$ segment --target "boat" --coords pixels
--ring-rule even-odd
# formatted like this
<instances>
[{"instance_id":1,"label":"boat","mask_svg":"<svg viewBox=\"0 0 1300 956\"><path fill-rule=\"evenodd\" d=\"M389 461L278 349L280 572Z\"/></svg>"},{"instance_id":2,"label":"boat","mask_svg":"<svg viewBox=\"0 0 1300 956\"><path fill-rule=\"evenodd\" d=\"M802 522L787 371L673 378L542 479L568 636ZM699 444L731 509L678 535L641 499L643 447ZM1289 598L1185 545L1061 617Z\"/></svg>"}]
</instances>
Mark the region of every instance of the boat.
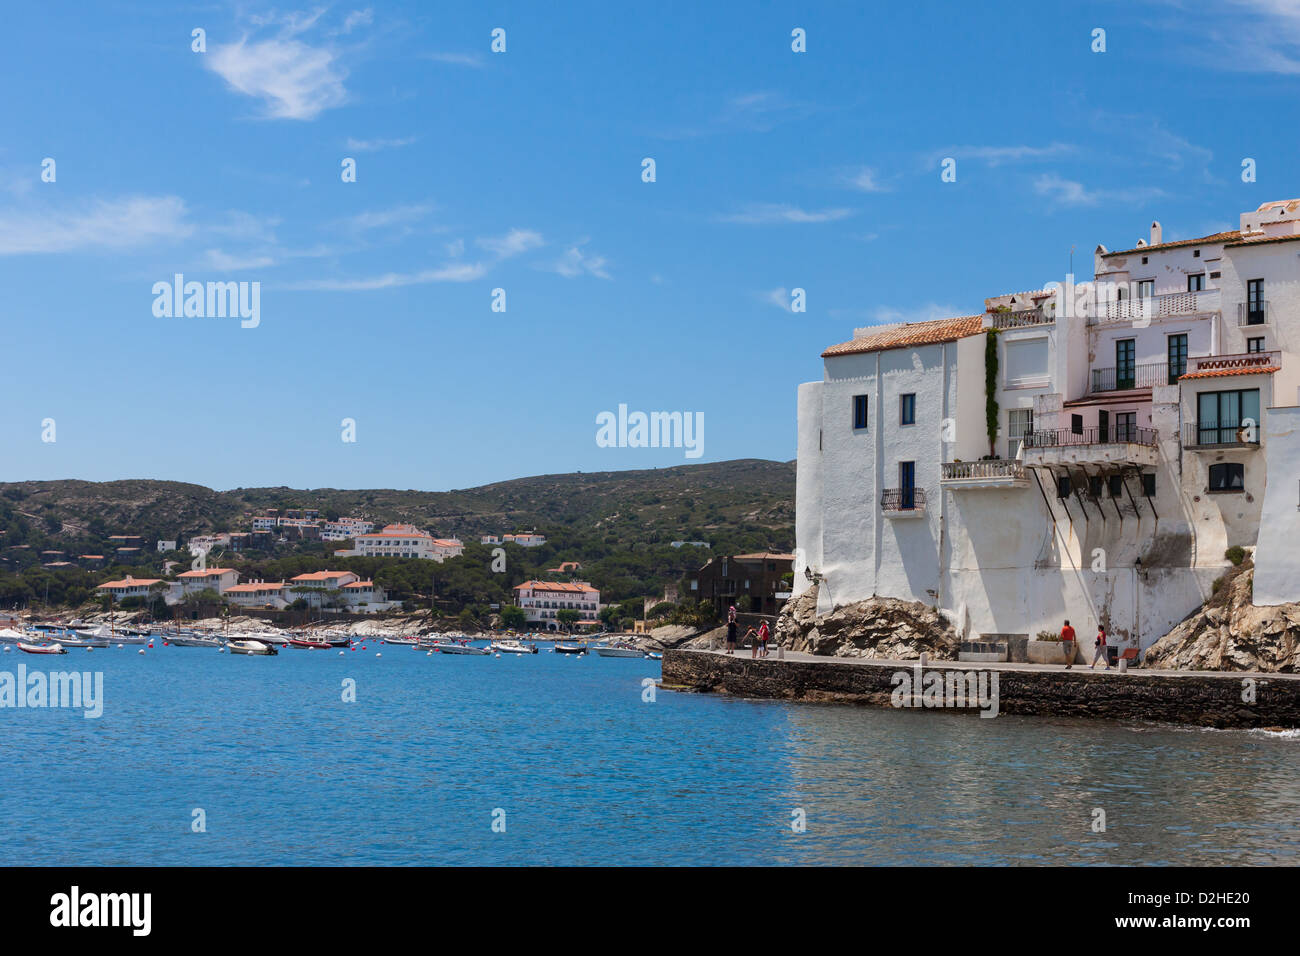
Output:
<instances>
[{"instance_id":1,"label":"boat","mask_svg":"<svg viewBox=\"0 0 1300 956\"><path fill-rule=\"evenodd\" d=\"M325 641L311 639L298 637L299 638L289 638L287 642L290 646L303 649L330 649L333 645Z\"/></svg>"},{"instance_id":2,"label":"boat","mask_svg":"<svg viewBox=\"0 0 1300 956\"><path fill-rule=\"evenodd\" d=\"M567 644L557 642L554 646L555 653L570 654L583 654L587 653L587 649L585 645L577 644Z\"/></svg>"},{"instance_id":3,"label":"boat","mask_svg":"<svg viewBox=\"0 0 1300 956\"><path fill-rule=\"evenodd\" d=\"M20 651L31 654L64 654L69 653L58 643L39 645L34 645L20 642L16 645Z\"/></svg>"},{"instance_id":4,"label":"boat","mask_svg":"<svg viewBox=\"0 0 1300 956\"><path fill-rule=\"evenodd\" d=\"M430 649L440 653L464 655L489 656L492 652L490 648L452 642L437 642L431 645L427 645Z\"/></svg>"},{"instance_id":5,"label":"boat","mask_svg":"<svg viewBox=\"0 0 1300 956\"><path fill-rule=\"evenodd\" d=\"M419 639L415 637L408 638L400 637L386 637L381 640L384 644L415 647L419 645Z\"/></svg>"},{"instance_id":6,"label":"boat","mask_svg":"<svg viewBox=\"0 0 1300 956\"><path fill-rule=\"evenodd\" d=\"M101 637L93 635L85 635L81 632L75 632L71 635L59 638L59 643L66 647L73 648L77 647L90 648L106 648L111 646L111 641L106 637Z\"/></svg>"},{"instance_id":7,"label":"boat","mask_svg":"<svg viewBox=\"0 0 1300 956\"><path fill-rule=\"evenodd\" d=\"M220 647L222 642L219 638L194 635L169 635L159 638L167 643L180 647Z\"/></svg>"},{"instance_id":8,"label":"boat","mask_svg":"<svg viewBox=\"0 0 1300 956\"><path fill-rule=\"evenodd\" d=\"M5 629L0 629L0 644L18 644L26 641L26 635L19 631L7 628Z\"/></svg>"},{"instance_id":9,"label":"boat","mask_svg":"<svg viewBox=\"0 0 1300 956\"><path fill-rule=\"evenodd\" d=\"M516 640L504 640L499 642L495 641L491 643L491 651L503 653L524 654L535 654L538 652L535 645L525 644Z\"/></svg>"},{"instance_id":10,"label":"boat","mask_svg":"<svg viewBox=\"0 0 1300 956\"><path fill-rule=\"evenodd\" d=\"M663 657L661 652L648 651L645 656L652 660L657 660L662 661Z\"/></svg>"},{"instance_id":11,"label":"boat","mask_svg":"<svg viewBox=\"0 0 1300 956\"><path fill-rule=\"evenodd\" d=\"M277 632L263 631L245 632L236 632L228 636L227 640L252 641L271 646L287 646L290 640L288 636Z\"/></svg>"},{"instance_id":12,"label":"boat","mask_svg":"<svg viewBox=\"0 0 1300 956\"><path fill-rule=\"evenodd\" d=\"M642 658L646 656L645 651L635 645L624 642L617 642L599 645L595 647L596 654L603 657L615 657Z\"/></svg>"},{"instance_id":13,"label":"boat","mask_svg":"<svg viewBox=\"0 0 1300 956\"><path fill-rule=\"evenodd\" d=\"M227 641L226 648L232 654L237 654L253 656L264 656L277 655L278 651L275 647L259 640L247 639Z\"/></svg>"}]
</instances>

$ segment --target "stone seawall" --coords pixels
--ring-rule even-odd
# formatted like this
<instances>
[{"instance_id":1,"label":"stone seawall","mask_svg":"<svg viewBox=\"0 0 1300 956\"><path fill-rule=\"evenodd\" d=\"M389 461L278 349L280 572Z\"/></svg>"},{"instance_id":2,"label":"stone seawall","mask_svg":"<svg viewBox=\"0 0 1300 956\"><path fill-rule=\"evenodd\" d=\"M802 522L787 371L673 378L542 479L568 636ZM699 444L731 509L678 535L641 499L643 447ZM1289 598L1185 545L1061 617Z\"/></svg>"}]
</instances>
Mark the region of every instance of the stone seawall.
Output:
<instances>
[{"instance_id":1,"label":"stone seawall","mask_svg":"<svg viewBox=\"0 0 1300 956\"><path fill-rule=\"evenodd\" d=\"M1223 674L1130 670L1126 673L1033 669L935 661L924 668L924 674L953 671L997 673L998 679L998 710L1004 714L1127 720L1149 720L1223 728L1300 728L1300 679L1293 675L1228 673ZM904 669L914 678L917 662L755 659L693 650L665 650L662 670L664 686L755 698L854 703L888 707L896 684L892 675ZM1247 680L1253 681L1253 702L1242 701Z\"/></svg>"}]
</instances>

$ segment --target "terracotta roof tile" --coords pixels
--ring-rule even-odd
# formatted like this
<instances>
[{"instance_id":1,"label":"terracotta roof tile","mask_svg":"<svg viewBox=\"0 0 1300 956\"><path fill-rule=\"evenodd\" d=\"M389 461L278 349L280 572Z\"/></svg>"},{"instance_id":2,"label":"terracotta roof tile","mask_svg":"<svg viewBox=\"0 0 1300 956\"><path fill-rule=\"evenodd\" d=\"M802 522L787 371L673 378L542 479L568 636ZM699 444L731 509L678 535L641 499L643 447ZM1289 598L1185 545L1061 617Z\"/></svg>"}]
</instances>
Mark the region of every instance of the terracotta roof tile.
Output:
<instances>
[{"instance_id":1,"label":"terracotta roof tile","mask_svg":"<svg viewBox=\"0 0 1300 956\"><path fill-rule=\"evenodd\" d=\"M1243 237L1239 240L1225 244L1230 247L1243 247L1261 244L1300 240L1300 235L1294 234L1279 236L1257 235Z\"/></svg>"},{"instance_id":2,"label":"terracotta roof tile","mask_svg":"<svg viewBox=\"0 0 1300 956\"><path fill-rule=\"evenodd\" d=\"M1232 230L1197 238L1164 242L1157 244L1135 247L1128 249L1103 253L1102 258L1124 255L1128 255L1201 244L1230 243L1241 238L1240 230Z\"/></svg>"},{"instance_id":3,"label":"terracotta roof tile","mask_svg":"<svg viewBox=\"0 0 1300 956\"><path fill-rule=\"evenodd\" d=\"M822 353L823 358L844 355L913 347L948 342L981 333L984 315L978 315L905 324L887 328L881 331L857 337L850 341L831 346Z\"/></svg>"},{"instance_id":4,"label":"terracotta roof tile","mask_svg":"<svg viewBox=\"0 0 1300 956\"><path fill-rule=\"evenodd\" d=\"M1268 366L1252 366L1222 369L1214 369L1189 373L1182 375L1179 381L1208 378L1258 374L1269 374L1281 371L1280 366L1272 365Z\"/></svg>"}]
</instances>

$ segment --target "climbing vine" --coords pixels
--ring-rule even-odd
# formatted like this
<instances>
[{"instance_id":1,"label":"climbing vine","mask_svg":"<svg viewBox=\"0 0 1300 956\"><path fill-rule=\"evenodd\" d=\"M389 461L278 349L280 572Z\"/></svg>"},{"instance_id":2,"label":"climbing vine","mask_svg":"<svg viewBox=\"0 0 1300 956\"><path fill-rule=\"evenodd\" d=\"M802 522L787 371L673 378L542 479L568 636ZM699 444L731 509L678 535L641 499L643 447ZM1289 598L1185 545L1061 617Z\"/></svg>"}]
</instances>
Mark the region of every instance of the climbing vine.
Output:
<instances>
[{"instance_id":1,"label":"climbing vine","mask_svg":"<svg viewBox=\"0 0 1300 956\"><path fill-rule=\"evenodd\" d=\"M986 333L985 360L986 424L989 443L989 457L996 457L996 442L999 425L999 407L996 397L997 381L999 365L997 343L997 329L990 328Z\"/></svg>"}]
</instances>

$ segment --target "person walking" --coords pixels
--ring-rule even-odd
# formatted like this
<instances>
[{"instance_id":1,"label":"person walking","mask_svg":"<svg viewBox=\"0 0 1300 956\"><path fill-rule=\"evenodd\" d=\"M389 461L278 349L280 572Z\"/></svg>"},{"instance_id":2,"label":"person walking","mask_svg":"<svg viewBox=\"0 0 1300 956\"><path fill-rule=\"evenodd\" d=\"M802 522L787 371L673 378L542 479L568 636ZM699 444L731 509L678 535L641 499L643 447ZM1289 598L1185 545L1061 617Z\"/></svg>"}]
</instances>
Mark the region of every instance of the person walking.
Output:
<instances>
[{"instance_id":1,"label":"person walking","mask_svg":"<svg viewBox=\"0 0 1300 956\"><path fill-rule=\"evenodd\" d=\"M727 654L733 654L736 646L737 630L738 630L737 619L737 614L735 606L731 606L728 611L727 630Z\"/></svg>"},{"instance_id":2,"label":"person walking","mask_svg":"<svg viewBox=\"0 0 1300 956\"><path fill-rule=\"evenodd\" d=\"M1095 669L1095 666L1099 659L1103 661L1104 665L1104 669L1109 669L1109 663L1105 630L1103 625L1099 624L1098 631L1095 642L1095 650L1094 657L1089 669Z\"/></svg>"},{"instance_id":3,"label":"person walking","mask_svg":"<svg viewBox=\"0 0 1300 956\"><path fill-rule=\"evenodd\" d=\"M1060 634L1060 638L1065 654L1066 662L1065 669L1070 669L1074 660L1075 648L1076 634L1068 619L1066 619Z\"/></svg>"},{"instance_id":4,"label":"person walking","mask_svg":"<svg viewBox=\"0 0 1300 956\"><path fill-rule=\"evenodd\" d=\"M762 620L757 636L760 649L760 656L764 658L768 656L768 640L770 635L770 631L766 620Z\"/></svg>"}]
</instances>

